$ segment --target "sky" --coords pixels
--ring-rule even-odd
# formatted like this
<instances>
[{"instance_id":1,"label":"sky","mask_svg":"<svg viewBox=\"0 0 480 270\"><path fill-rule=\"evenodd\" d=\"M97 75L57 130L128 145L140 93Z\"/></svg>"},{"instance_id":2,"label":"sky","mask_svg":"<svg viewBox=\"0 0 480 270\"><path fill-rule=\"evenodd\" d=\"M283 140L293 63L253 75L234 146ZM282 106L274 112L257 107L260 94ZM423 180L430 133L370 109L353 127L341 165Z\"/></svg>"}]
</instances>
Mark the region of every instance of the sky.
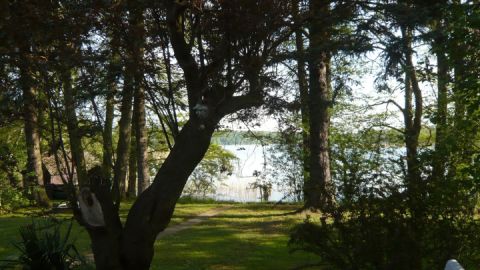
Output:
<instances>
[{"instance_id":1,"label":"sky","mask_svg":"<svg viewBox=\"0 0 480 270\"><path fill-rule=\"evenodd\" d=\"M377 114L387 112L392 113L385 123L400 128L403 124L403 117L396 105L384 103L390 99L403 107L404 103L404 98L401 84L393 80L388 81L388 85L395 90L391 93L379 93L375 86L375 81L378 75L383 69L383 65L379 50L378 49L359 58L356 65L361 69L361 74L354 74L349 78L360 83L356 85L349 84L352 90L349 97L347 98L349 102L364 108L363 113L366 115ZM274 117L263 115L259 112L259 116L251 123L246 123L238 121L231 121L231 118L227 118L221 122L222 128L234 130L240 130L245 131L249 130L256 131L279 131L279 125ZM436 101L435 90L435 86L431 82L427 83L420 83L422 90L424 105L432 104ZM419 60L424 59L428 54L428 47L424 45L419 45L416 49L418 53L414 59L420 69ZM339 121L348 121L341 117L337 118L333 117L332 121L334 124ZM435 66L435 60L430 55L428 57L430 65ZM287 83L281 87L292 87Z\"/></svg>"}]
</instances>

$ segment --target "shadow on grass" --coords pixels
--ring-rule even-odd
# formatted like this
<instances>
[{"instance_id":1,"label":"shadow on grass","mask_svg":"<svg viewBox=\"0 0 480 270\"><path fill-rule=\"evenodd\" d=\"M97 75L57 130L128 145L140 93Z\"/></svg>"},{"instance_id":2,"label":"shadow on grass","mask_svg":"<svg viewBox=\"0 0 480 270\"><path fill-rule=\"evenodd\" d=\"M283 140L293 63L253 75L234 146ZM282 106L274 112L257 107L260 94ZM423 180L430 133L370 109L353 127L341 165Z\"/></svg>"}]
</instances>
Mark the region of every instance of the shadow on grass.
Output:
<instances>
[{"instance_id":1,"label":"shadow on grass","mask_svg":"<svg viewBox=\"0 0 480 270\"><path fill-rule=\"evenodd\" d=\"M293 218L283 219L282 214L266 215L233 215L219 215L204 223L193 227L174 235L167 236L156 243L156 254L152 263L152 269L191 270L197 270L210 269L214 270L239 269L256 269L260 270L277 269L292 269L307 264L312 265L318 263L318 257L302 252L290 253L287 246L289 229L295 222ZM262 220L263 216L270 217L280 217L277 219ZM249 219L240 216L251 216ZM308 269L323 269L318 267Z\"/></svg>"}]
</instances>

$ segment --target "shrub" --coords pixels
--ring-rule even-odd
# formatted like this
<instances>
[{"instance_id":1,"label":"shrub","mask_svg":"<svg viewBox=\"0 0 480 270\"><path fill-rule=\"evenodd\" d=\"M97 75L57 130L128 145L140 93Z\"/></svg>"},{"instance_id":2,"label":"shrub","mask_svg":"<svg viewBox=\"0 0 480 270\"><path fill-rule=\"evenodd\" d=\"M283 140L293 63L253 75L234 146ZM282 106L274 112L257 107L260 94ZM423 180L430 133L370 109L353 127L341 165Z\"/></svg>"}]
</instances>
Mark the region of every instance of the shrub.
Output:
<instances>
[{"instance_id":1,"label":"shrub","mask_svg":"<svg viewBox=\"0 0 480 270\"><path fill-rule=\"evenodd\" d=\"M74 269L86 266L86 262L80 254L70 239L71 231L73 222L70 220L65 234L61 233L63 225L61 221L51 218L34 220L29 224L21 227L19 231L21 238L20 242L14 244L20 253L18 259L6 262L7 264L3 267L14 267L19 265L26 269L54 269L59 270L70 269Z\"/></svg>"},{"instance_id":2,"label":"shrub","mask_svg":"<svg viewBox=\"0 0 480 270\"><path fill-rule=\"evenodd\" d=\"M29 200L25 197L22 191L7 184L8 185L0 185L0 213L3 212L10 212L22 207L28 206L30 204Z\"/></svg>"}]
</instances>

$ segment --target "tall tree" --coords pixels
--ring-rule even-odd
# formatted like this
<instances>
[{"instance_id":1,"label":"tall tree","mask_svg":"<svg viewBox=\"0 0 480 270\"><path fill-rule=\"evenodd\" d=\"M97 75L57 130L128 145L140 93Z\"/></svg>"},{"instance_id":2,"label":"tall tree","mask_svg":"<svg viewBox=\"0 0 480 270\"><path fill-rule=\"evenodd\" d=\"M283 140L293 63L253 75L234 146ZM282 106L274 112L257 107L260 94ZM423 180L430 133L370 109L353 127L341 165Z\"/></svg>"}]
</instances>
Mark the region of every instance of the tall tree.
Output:
<instances>
[{"instance_id":1,"label":"tall tree","mask_svg":"<svg viewBox=\"0 0 480 270\"><path fill-rule=\"evenodd\" d=\"M90 235L97 269L149 269L153 254L153 245L159 232L165 229L171 219L176 202L180 196L189 176L205 154L210 144L211 137L219 122L224 116L261 105L268 96L268 90L275 87L271 77L265 72L279 45L290 37L292 32L286 19L292 8L284 5L283 1L272 0L263 2L243 1L213 1L211 5L204 5L199 2L192 3L188 2L166 1L150 9L146 14L161 14L157 23L162 24L163 29L168 29L168 36L178 64L183 72L185 87L177 90L186 93L185 121L175 139L175 143L166 159L158 170L153 182L137 199L130 210L124 226L120 221L118 210L120 182L124 180L128 159L132 101L136 81L135 74L136 64L134 60L132 46L133 40L127 40L125 71L118 144L114 174L114 189L110 192L110 184L102 169L93 168L88 176L89 190L83 190L81 197L86 199L81 208L82 215L77 215L77 219L85 226ZM129 39L134 36L133 27L139 22L135 12L129 12ZM96 211L95 219L89 218L91 207L102 211ZM227 39L218 38L227 34L231 37ZM133 6L126 8L131 10L137 6L130 2ZM245 16L249 17L245 25ZM76 147L71 151L80 151ZM103 227L100 231L97 226Z\"/></svg>"},{"instance_id":2,"label":"tall tree","mask_svg":"<svg viewBox=\"0 0 480 270\"><path fill-rule=\"evenodd\" d=\"M135 129L132 129L131 140L131 147L130 145L131 153L129 159L128 183L127 196L127 198L131 199L136 197L137 195L137 164L136 145L136 133ZM133 117L134 120L137 117Z\"/></svg>"},{"instance_id":3,"label":"tall tree","mask_svg":"<svg viewBox=\"0 0 480 270\"><path fill-rule=\"evenodd\" d=\"M115 104L115 95L117 92L118 79L120 78L122 66L120 52L122 35L121 34L121 5L117 4L118 5L113 5L108 9L106 19L105 21L107 34L109 39L109 47L108 54L109 61L107 73L105 80L106 88L105 121L103 132L103 161L102 165L107 178L111 178L113 165L113 137L112 139Z\"/></svg>"},{"instance_id":4,"label":"tall tree","mask_svg":"<svg viewBox=\"0 0 480 270\"><path fill-rule=\"evenodd\" d=\"M308 183L310 176L310 161L309 126L310 128L309 119L309 100L308 96L309 94L306 67L306 54L304 46L303 29L302 27L298 27L295 32L295 44L297 56L297 74L300 102L301 119L302 141L302 145L303 155L302 159L303 167L303 174L304 188L309 187ZM292 4L292 14L297 25L302 25L302 17L299 11L302 1L295 1ZM308 189L304 191L308 193Z\"/></svg>"},{"instance_id":5,"label":"tall tree","mask_svg":"<svg viewBox=\"0 0 480 270\"><path fill-rule=\"evenodd\" d=\"M129 159L130 147L133 111L132 108L132 104L135 91L135 74L137 66L135 55L135 44L137 43L136 28L138 23L138 12L135 13L136 5L133 0L127 3L127 9L132 12L128 12L128 31L125 37L125 54L124 58L125 66L124 77L123 75L124 82L122 94L121 111L121 116L119 124L119 137L116 156L117 157L114 169L113 192L117 202L115 203L119 204L120 199L125 195L126 181Z\"/></svg>"},{"instance_id":6,"label":"tall tree","mask_svg":"<svg viewBox=\"0 0 480 270\"><path fill-rule=\"evenodd\" d=\"M143 14L143 8L139 2L134 5L132 4L129 8L129 12L131 17L130 21L132 34L132 53L133 61L135 66L134 71L134 114L133 112L136 146L135 148L136 152L137 168L138 172L137 176L138 180L137 189L137 193L142 193L150 184L149 170L147 162L148 151L145 104L144 70L143 58L144 56L145 30Z\"/></svg>"},{"instance_id":7,"label":"tall tree","mask_svg":"<svg viewBox=\"0 0 480 270\"><path fill-rule=\"evenodd\" d=\"M40 145L39 116L38 107L38 92L34 87L34 82L32 76L32 71L30 67L32 63L28 59L32 54L27 46L22 46L20 50L21 59L19 59L20 67L20 83L23 95L24 120L25 122L24 129L26 141L27 153L27 163L24 186L28 192L31 192L37 203L43 206L48 206L49 204L44 188L44 184L42 162L42 157Z\"/></svg>"},{"instance_id":8,"label":"tall tree","mask_svg":"<svg viewBox=\"0 0 480 270\"><path fill-rule=\"evenodd\" d=\"M5 24L5 31L13 37L9 45L16 51L13 64L18 67L18 84L22 93L23 105L24 128L27 152L27 161L26 172L24 178L24 188L31 194L38 204L48 206L49 202L44 189L44 183L42 165L42 156L40 144L40 110L39 112L40 99L39 90L35 81L37 55L36 54L36 36L28 32L29 24L32 21L38 19L37 15L31 13L27 3L21 3L10 7L10 24ZM18 27L23 30L18 31L15 27Z\"/></svg>"},{"instance_id":9,"label":"tall tree","mask_svg":"<svg viewBox=\"0 0 480 270\"><path fill-rule=\"evenodd\" d=\"M333 194L330 170L330 163L328 139L330 120L331 93L330 86L330 61L331 53L328 48L330 39L331 29L328 20L323 19L330 14L329 1L311 0L309 9L312 14L312 18L309 28L310 37L309 58L308 66L309 70L309 116L310 126L309 130L310 138L310 178L306 186L305 201L306 207L319 209L326 206L332 202Z\"/></svg>"}]
</instances>

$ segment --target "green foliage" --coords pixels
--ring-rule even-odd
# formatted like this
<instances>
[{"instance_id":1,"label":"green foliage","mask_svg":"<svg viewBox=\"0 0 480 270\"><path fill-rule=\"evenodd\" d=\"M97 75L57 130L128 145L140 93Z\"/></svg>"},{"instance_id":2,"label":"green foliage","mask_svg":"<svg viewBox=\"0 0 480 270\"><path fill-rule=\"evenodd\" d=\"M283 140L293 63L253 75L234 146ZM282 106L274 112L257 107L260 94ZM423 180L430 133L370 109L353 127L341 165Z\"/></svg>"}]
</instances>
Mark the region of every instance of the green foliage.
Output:
<instances>
[{"instance_id":1,"label":"green foliage","mask_svg":"<svg viewBox=\"0 0 480 270\"><path fill-rule=\"evenodd\" d=\"M23 192L18 189L13 187L9 184L5 183L4 184L0 183L0 213L11 212L17 209L30 205L30 201L25 197Z\"/></svg>"},{"instance_id":2,"label":"green foliage","mask_svg":"<svg viewBox=\"0 0 480 270\"><path fill-rule=\"evenodd\" d=\"M10 261L8 265L12 267L16 265L20 265L25 269L54 269L58 270L73 269L85 266L85 261L76 248L70 240L70 235L72 228L73 220L70 220L66 233L61 233L62 224L59 220L52 218L35 220L32 220L31 224L20 227L19 232L21 237L21 241L15 245L20 254L17 260Z\"/></svg>"},{"instance_id":3,"label":"green foliage","mask_svg":"<svg viewBox=\"0 0 480 270\"><path fill-rule=\"evenodd\" d=\"M404 174L403 150L385 147L385 138L380 133L367 129L353 133L335 130L332 134L332 141L336 142L332 149L332 165L333 177L337 190L337 204L324 212L319 220L308 219L293 230L289 246L294 250L304 250L317 254L330 269L418 269L413 258L420 254L421 262L421 269L441 269L448 259L457 258L465 267L476 265L480 250L477 244L480 225L475 216L476 195L478 190L476 177L471 170L465 168L455 176L439 181L431 177L432 154L425 148L419 158L423 171L422 195L416 195L409 192L407 179ZM412 205L411 200L417 201Z\"/></svg>"},{"instance_id":4,"label":"green foliage","mask_svg":"<svg viewBox=\"0 0 480 270\"><path fill-rule=\"evenodd\" d=\"M260 138L266 141L274 141L278 138L279 134L276 132L256 131L252 132L248 131L233 131L226 130L220 131L215 132L213 137L212 142L216 144L223 145L255 144L259 143L258 139Z\"/></svg>"},{"instance_id":5,"label":"green foliage","mask_svg":"<svg viewBox=\"0 0 480 270\"><path fill-rule=\"evenodd\" d=\"M203 159L191 175L183 193L191 196L196 195L200 195L204 197L209 193L215 192L216 186L218 183L225 179L226 176L232 174L234 168L232 163L236 158L234 154L224 149L220 146L215 144L211 144Z\"/></svg>"}]
</instances>

